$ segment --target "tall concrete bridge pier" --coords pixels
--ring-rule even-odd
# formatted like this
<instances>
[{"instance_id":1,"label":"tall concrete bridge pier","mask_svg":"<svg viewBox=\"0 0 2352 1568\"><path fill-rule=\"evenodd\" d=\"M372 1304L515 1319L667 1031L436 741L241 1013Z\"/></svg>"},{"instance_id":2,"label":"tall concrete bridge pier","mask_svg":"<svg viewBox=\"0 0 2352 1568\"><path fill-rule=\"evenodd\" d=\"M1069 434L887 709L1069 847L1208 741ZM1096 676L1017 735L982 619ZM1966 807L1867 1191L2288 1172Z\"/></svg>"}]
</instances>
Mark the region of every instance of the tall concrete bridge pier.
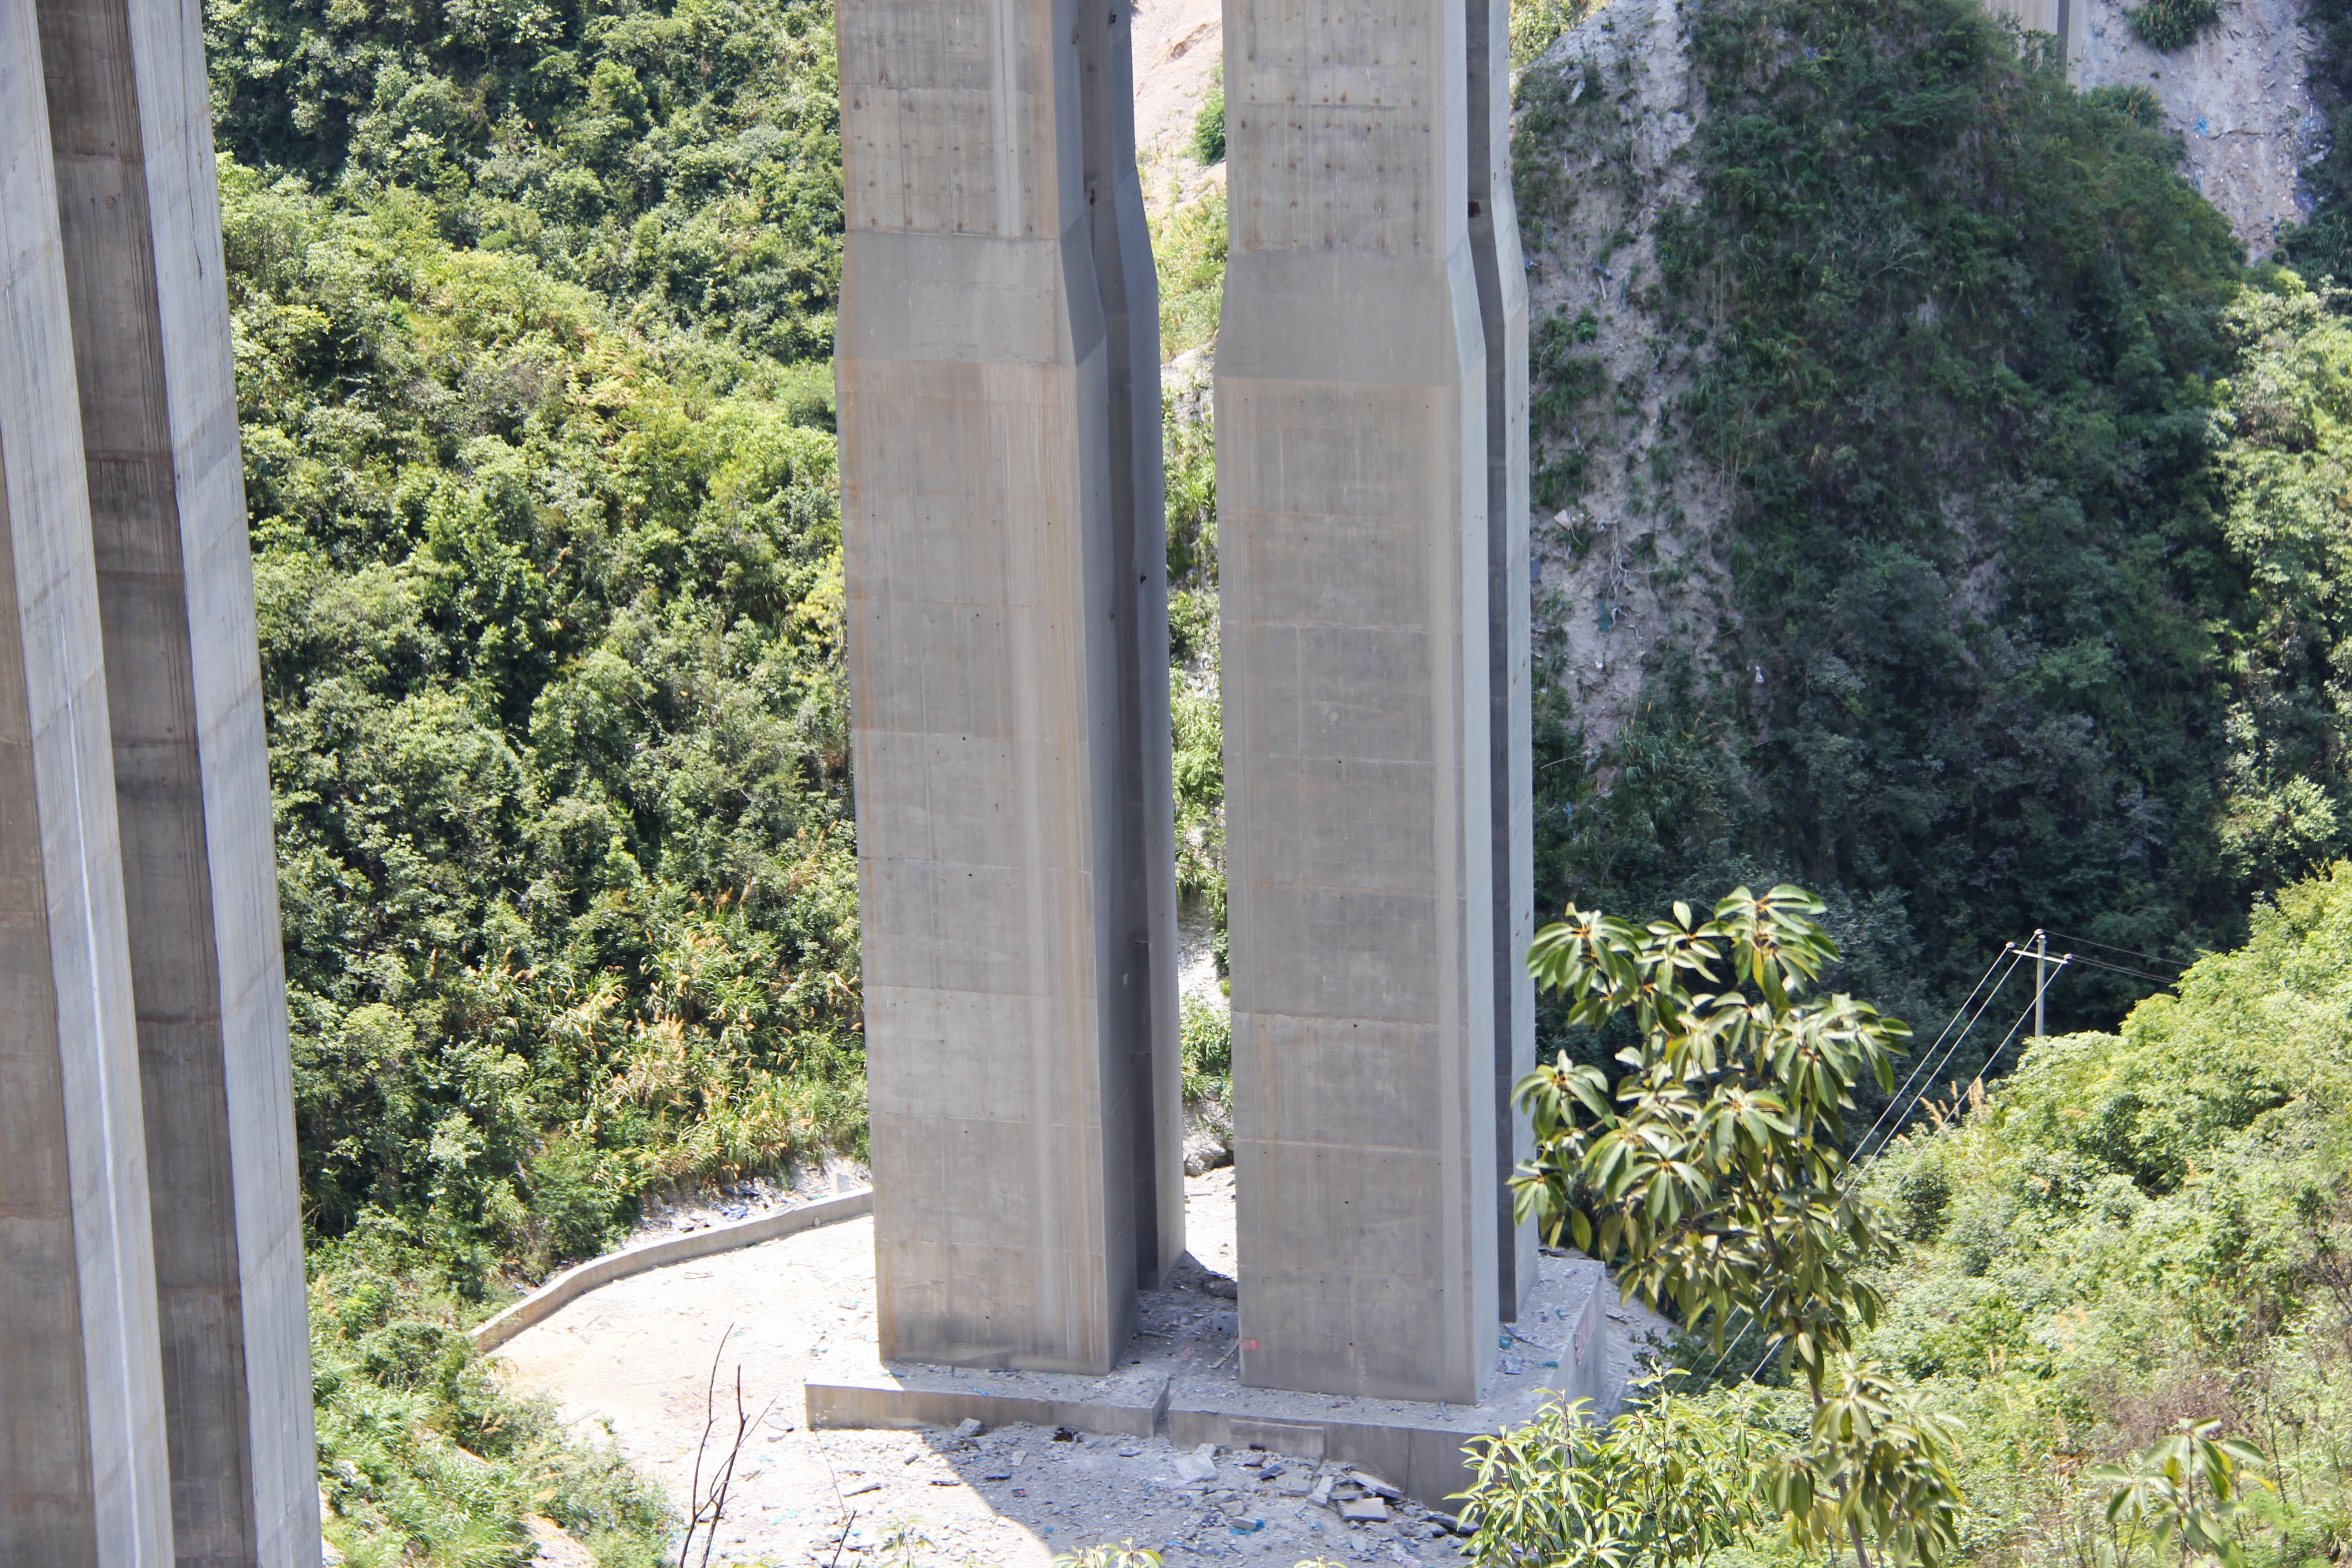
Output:
<instances>
[{"instance_id":1,"label":"tall concrete bridge pier","mask_svg":"<svg viewBox=\"0 0 2352 1568\"><path fill-rule=\"evenodd\" d=\"M881 1347L895 1361L1101 1373L1124 1350L1135 1298L1181 1248L1156 316L1133 165L1126 0L843 0L839 26L847 232L837 356ZM1534 1274L1533 1236L1510 1222L1504 1180L1518 1149L1507 1089L1533 1063L1532 992L1521 966L1530 929L1525 290L1508 178L1506 0L1369 0L1342 13L1301 0L1226 0L1231 248L1216 378L1244 1381L1267 1387L1474 1403Z\"/></svg>"},{"instance_id":2,"label":"tall concrete bridge pier","mask_svg":"<svg viewBox=\"0 0 2352 1568\"><path fill-rule=\"evenodd\" d=\"M269 795L206 81L197 12L155 0L0 0L0 1563L310 1568L320 1543L306 1314Z\"/></svg>"},{"instance_id":3,"label":"tall concrete bridge pier","mask_svg":"<svg viewBox=\"0 0 2352 1568\"><path fill-rule=\"evenodd\" d=\"M885 1355L947 1364L1105 1372L1126 1345L1136 1288L1154 1283L1181 1248L1181 1133L1173 951L1175 912L1154 279L1132 153L1127 6L1119 0L898 0L843 5L838 26L846 205L844 289L836 348L880 1336Z\"/></svg>"}]
</instances>

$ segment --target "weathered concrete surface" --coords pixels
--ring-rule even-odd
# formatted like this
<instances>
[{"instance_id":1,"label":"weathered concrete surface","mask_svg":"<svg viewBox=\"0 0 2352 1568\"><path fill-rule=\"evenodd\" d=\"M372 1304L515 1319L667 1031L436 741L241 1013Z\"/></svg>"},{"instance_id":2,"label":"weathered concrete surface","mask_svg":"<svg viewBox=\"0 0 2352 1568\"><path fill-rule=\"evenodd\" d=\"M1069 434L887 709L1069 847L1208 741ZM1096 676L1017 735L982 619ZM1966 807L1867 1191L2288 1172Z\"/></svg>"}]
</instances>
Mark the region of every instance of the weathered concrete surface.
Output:
<instances>
[{"instance_id":1,"label":"weathered concrete surface","mask_svg":"<svg viewBox=\"0 0 2352 1568\"><path fill-rule=\"evenodd\" d=\"M836 350L880 1319L887 1353L924 1362L1103 1371L1124 1342L1137 1282L1153 1278L1181 1250L1165 618L1155 391L1151 439L1131 397L1134 366L1156 367L1156 321L1124 116L1126 12L1061 0L1001 0L962 10L898 0L859 0L838 21L847 210L844 287Z\"/></svg>"},{"instance_id":2,"label":"weathered concrete surface","mask_svg":"<svg viewBox=\"0 0 2352 1568\"><path fill-rule=\"evenodd\" d=\"M1109 398L1110 533L1114 589L1110 609L1118 686L1118 920L1124 945L1116 1037L1126 1041L1130 1118L1139 1284L1153 1285L1181 1254L1185 1203L1181 1167L1184 1129L1179 1034L1177 905L1157 278L1137 163L1134 126L1133 8L1121 3L1078 9L1083 168L1097 287L1103 309Z\"/></svg>"},{"instance_id":3,"label":"weathered concrete surface","mask_svg":"<svg viewBox=\"0 0 2352 1568\"><path fill-rule=\"evenodd\" d=\"M172 1560L172 1524L136 1039L112 779L107 766L108 708L72 360L72 338L32 0L0 0L0 1563L57 1568L161 1568Z\"/></svg>"},{"instance_id":4,"label":"weathered concrete surface","mask_svg":"<svg viewBox=\"0 0 2352 1568\"><path fill-rule=\"evenodd\" d=\"M139 1045L177 1556L181 1568L287 1568L316 1559L319 1522L287 1026L258 662L207 89L198 12L158 0L37 0L89 487Z\"/></svg>"},{"instance_id":5,"label":"weathered concrete surface","mask_svg":"<svg viewBox=\"0 0 2352 1568\"><path fill-rule=\"evenodd\" d=\"M1308 0L1226 0L1229 251L1216 379L1227 814L1243 1378L1247 1384L1402 1399L1474 1401L1496 1354L1498 1179L1488 621L1486 364L1467 218L1465 10L1436 0L1373 0L1341 16Z\"/></svg>"},{"instance_id":6,"label":"weathered concrete surface","mask_svg":"<svg viewBox=\"0 0 2352 1568\"><path fill-rule=\"evenodd\" d=\"M1470 236L1486 353L1486 512L1488 522L1488 666L1497 1154L1500 1174L1497 1243L1499 1308L1512 1319L1536 1279L1537 1234L1534 1223L1515 1221L1508 1176L1535 1152L1531 1125L1511 1104L1511 1089L1535 1065L1535 991L1525 963L1533 934L1532 754L1528 428L1528 297L1511 177L1509 0L1465 0L1466 109Z\"/></svg>"}]
</instances>

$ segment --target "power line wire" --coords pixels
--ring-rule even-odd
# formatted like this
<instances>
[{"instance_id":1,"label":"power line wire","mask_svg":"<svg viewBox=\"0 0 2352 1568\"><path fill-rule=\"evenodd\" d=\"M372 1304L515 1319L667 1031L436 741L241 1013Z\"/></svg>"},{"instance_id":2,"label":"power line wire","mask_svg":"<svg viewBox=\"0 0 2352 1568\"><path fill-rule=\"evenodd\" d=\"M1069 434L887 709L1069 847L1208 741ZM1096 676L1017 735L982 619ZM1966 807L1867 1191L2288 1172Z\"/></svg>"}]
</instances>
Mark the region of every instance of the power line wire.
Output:
<instances>
[{"instance_id":1,"label":"power line wire","mask_svg":"<svg viewBox=\"0 0 2352 1568\"><path fill-rule=\"evenodd\" d=\"M1969 1014L1969 1019L1954 1038L1954 1048L1971 1031L2026 955L2025 949L2013 942L2006 944L2002 953L1997 956L1933 1042L1920 1053L1911 1072L1891 1096L1878 1117L1856 1145L1857 1154L1867 1149L1871 1138L1876 1134L1888 1115L1912 1087L1926 1068L1928 1058L1952 1031L1963 1014ZM2000 965L2005 957L2011 964L1981 1003L1975 1003L1976 994L1994 968ZM1952 1052L1948 1049L1944 1059L1948 1061ZM1932 1085L1932 1072L1928 1076L1928 1086ZM1936 1070L1941 1071L1940 1062ZM1973 1003L1975 1011L1969 1012Z\"/></svg>"},{"instance_id":2,"label":"power line wire","mask_svg":"<svg viewBox=\"0 0 2352 1568\"><path fill-rule=\"evenodd\" d=\"M1940 1071L1944 1063L1948 1062L1997 996L2000 988L2025 956L2030 956L2026 950L2014 942L2006 945L2003 956L2012 957L2012 961L2009 971L2002 975L2001 980L1976 1008L1973 1015L1948 1048L1937 1069ZM1864 1169L1884 1152L1892 1137L1892 1132L1875 1154L1862 1152L1859 1146L1856 1159L1849 1163L1838 1184L1838 1193L1842 1196L1859 1177ZM1988 1057L1979 1074L1989 1070L2005 1050L2032 1010L2032 1002L2029 1001L2000 1043ZM1756 1324L1752 1317L1710 1369L1706 1381L1711 1383L1722 1367L1738 1349ZM2055 960L2055 966L2061 969L2078 960L2078 955L2069 952ZM1915 1106L1924 1095L1927 1086L1923 1085L1921 1090L1911 1097L1911 1105ZM1762 1368L1760 1360L1757 1366L1744 1376L1751 1377ZM1918 1075L1918 1068L1915 1068L1912 1078L1906 1079L1906 1089ZM1920 1066L1924 1067L1927 1053L1923 1052ZM1906 1106L1903 1114L1906 1117L1912 1106ZM1961 1010L1967 1011L1968 1003L1964 1000ZM1866 1146L1869 1134L1865 1134L1864 1142ZM1980 977L1978 984L1980 988L1984 980ZM1945 1032L1949 1032L1951 1026L1948 1023ZM1872 1132L1876 1131L1877 1123L1874 1122ZM1885 1112L1882 1111L1880 1121L1884 1121ZM1895 1126L1900 1127L1902 1121L1898 1119ZM1895 1102L1890 1100L1889 1110ZM1897 1100L1903 1092L1898 1089ZM1927 1082L1932 1085L1932 1075ZM2000 962L1996 957L1995 965ZM1939 1034L1939 1042L1943 1037Z\"/></svg>"},{"instance_id":3,"label":"power line wire","mask_svg":"<svg viewBox=\"0 0 2352 1568\"><path fill-rule=\"evenodd\" d=\"M2135 957L2145 963L2161 963L2179 968L2187 966L2176 961L2150 957L2137 950L2122 947L2093 939L2044 928L2048 935L2064 941L2083 943Z\"/></svg>"},{"instance_id":4,"label":"power line wire","mask_svg":"<svg viewBox=\"0 0 2352 1568\"><path fill-rule=\"evenodd\" d=\"M2084 955L2073 955L2074 962L2148 981L2162 985L2176 985L2179 982L2179 976L2162 976L2116 964Z\"/></svg>"}]
</instances>

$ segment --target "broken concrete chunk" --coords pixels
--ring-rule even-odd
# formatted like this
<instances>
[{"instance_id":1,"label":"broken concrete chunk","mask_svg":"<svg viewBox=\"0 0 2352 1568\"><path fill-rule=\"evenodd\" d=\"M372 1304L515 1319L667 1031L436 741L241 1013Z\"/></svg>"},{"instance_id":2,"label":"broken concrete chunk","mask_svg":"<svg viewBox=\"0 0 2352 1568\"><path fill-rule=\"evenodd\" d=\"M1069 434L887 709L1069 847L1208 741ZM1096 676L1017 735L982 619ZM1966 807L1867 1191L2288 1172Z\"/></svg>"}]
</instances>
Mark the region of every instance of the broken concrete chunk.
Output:
<instances>
[{"instance_id":1,"label":"broken concrete chunk","mask_svg":"<svg viewBox=\"0 0 2352 1568\"><path fill-rule=\"evenodd\" d=\"M1403 1495L1400 1490L1370 1473L1352 1469L1347 1472L1347 1479L1367 1491L1391 1501L1400 1500Z\"/></svg>"},{"instance_id":2,"label":"broken concrete chunk","mask_svg":"<svg viewBox=\"0 0 2352 1568\"><path fill-rule=\"evenodd\" d=\"M1173 1468L1178 1477L1184 1481L1206 1481L1215 1478L1216 1468L1213 1460L1196 1453L1178 1455L1173 1461Z\"/></svg>"},{"instance_id":3,"label":"broken concrete chunk","mask_svg":"<svg viewBox=\"0 0 2352 1568\"><path fill-rule=\"evenodd\" d=\"M1300 1498L1307 1496L1315 1485L1315 1479L1310 1472L1301 1469L1286 1470L1279 1479L1277 1483L1284 1496Z\"/></svg>"},{"instance_id":4,"label":"broken concrete chunk","mask_svg":"<svg viewBox=\"0 0 2352 1568\"><path fill-rule=\"evenodd\" d=\"M967 1417L959 1423L954 1429L954 1436L960 1438L970 1438L981 1433L982 1424L976 1418Z\"/></svg>"},{"instance_id":5,"label":"broken concrete chunk","mask_svg":"<svg viewBox=\"0 0 2352 1568\"><path fill-rule=\"evenodd\" d=\"M1358 1522L1371 1522L1385 1521L1390 1518L1387 1504L1378 1497L1369 1496L1339 1503L1337 1510L1343 1520Z\"/></svg>"},{"instance_id":6,"label":"broken concrete chunk","mask_svg":"<svg viewBox=\"0 0 2352 1568\"><path fill-rule=\"evenodd\" d=\"M1308 1494L1308 1500L1318 1506L1331 1506L1335 1478L1325 1476L1317 1479Z\"/></svg>"}]
</instances>

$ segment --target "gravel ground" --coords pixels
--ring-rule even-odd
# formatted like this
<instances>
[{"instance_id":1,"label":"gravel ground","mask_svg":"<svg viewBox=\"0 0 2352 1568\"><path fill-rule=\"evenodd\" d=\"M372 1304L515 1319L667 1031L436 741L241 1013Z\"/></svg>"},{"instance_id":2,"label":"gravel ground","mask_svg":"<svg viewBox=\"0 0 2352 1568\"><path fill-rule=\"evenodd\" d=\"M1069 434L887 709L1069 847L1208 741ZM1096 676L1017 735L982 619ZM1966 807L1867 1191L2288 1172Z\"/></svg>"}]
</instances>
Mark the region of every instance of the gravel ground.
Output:
<instances>
[{"instance_id":1,"label":"gravel ground","mask_svg":"<svg viewBox=\"0 0 2352 1568\"><path fill-rule=\"evenodd\" d=\"M1014 1425L961 1437L944 1432L806 1431L800 1387L832 1363L871 1356L872 1225L863 1218L630 1278L588 1294L499 1351L514 1384L551 1394L574 1430L612 1440L687 1510L698 1457L706 1472L733 1446L739 1375L747 1427L713 1563L995 1565L1043 1568L1055 1553L1102 1542L1129 1541L1162 1552L1171 1567L1214 1562L1434 1563L1455 1560L1454 1542L1426 1511L1402 1500L1385 1501L1386 1521L1346 1521L1338 1510L1353 1484L1345 1469L1246 1453L1196 1454L1153 1441L1088 1436L1057 1441L1055 1432ZM1226 1169L1188 1182L1188 1226L1201 1261L1230 1272L1234 1174ZM1618 1342L1639 1316L1621 1308L1611 1313ZM1622 1379L1632 1352L1612 1343L1612 1369ZM1328 1501L1317 1501L1313 1488L1328 1479Z\"/></svg>"}]
</instances>

